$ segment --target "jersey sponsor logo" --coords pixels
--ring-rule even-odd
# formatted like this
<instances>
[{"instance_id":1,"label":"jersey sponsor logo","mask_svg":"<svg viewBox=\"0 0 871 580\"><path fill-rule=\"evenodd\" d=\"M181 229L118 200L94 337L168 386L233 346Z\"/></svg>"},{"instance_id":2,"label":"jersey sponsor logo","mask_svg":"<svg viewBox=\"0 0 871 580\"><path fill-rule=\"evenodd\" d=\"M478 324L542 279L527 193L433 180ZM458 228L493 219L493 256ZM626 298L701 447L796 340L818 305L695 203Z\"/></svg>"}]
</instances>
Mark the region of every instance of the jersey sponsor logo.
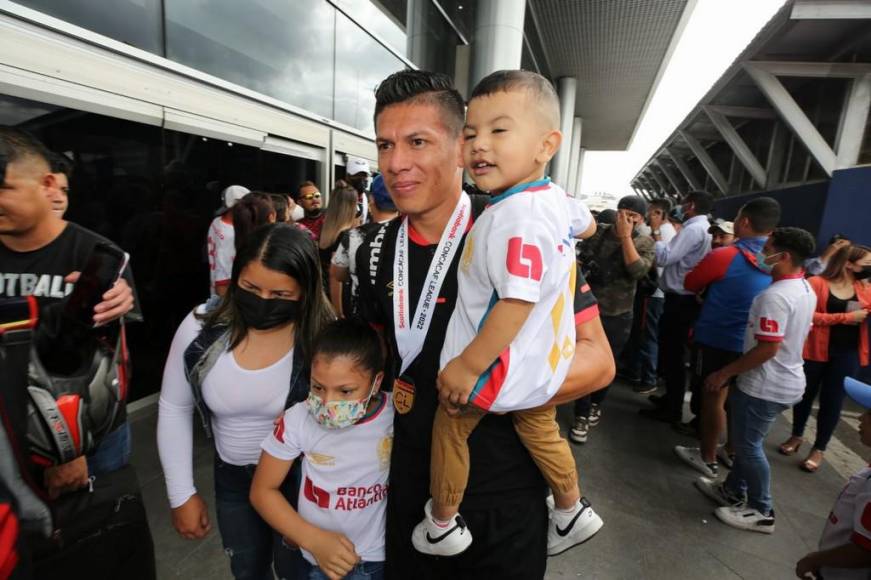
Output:
<instances>
[{"instance_id":1,"label":"jersey sponsor logo","mask_svg":"<svg viewBox=\"0 0 871 580\"><path fill-rule=\"evenodd\" d=\"M393 403L397 412L401 414L406 414L410 412L414 405L415 391L414 383L400 379L394 380L393 399Z\"/></svg>"},{"instance_id":2,"label":"jersey sponsor logo","mask_svg":"<svg viewBox=\"0 0 871 580\"><path fill-rule=\"evenodd\" d=\"M0 273L0 296L13 297L33 296L37 298L53 298L62 299L72 291L74 284L64 282L65 276L59 275L24 273Z\"/></svg>"},{"instance_id":3,"label":"jersey sponsor logo","mask_svg":"<svg viewBox=\"0 0 871 580\"><path fill-rule=\"evenodd\" d=\"M463 272L468 272L472 264L473 259L474 237L472 233L469 233L466 238L461 259L461 268Z\"/></svg>"},{"instance_id":4,"label":"jersey sponsor logo","mask_svg":"<svg viewBox=\"0 0 871 580\"><path fill-rule=\"evenodd\" d=\"M330 505L330 494L325 490L314 485L310 478L306 477L304 488L304 497L322 509L329 509Z\"/></svg>"},{"instance_id":5,"label":"jersey sponsor logo","mask_svg":"<svg viewBox=\"0 0 871 580\"><path fill-rule=\"evenodd\" d=\"M284 443L283 437L285 428L284 424L285 422L284 418L282 418L275 427L273 433L275 439L282 443Z\"/></svg>"},{"instance_id":6,"label":"jersey sponsor logo","mask_svg":"<svg viewBox=\"0 0 871 580\"><path fill-rule=\"evenodd\" d=\"M386 499L389 487L388 484L378 483L368 487L360 487L356 486L346 487L339 487L336 492L337 498L334 509L338 511L351 511L364 509Z\"/></svg>"},{"instance_id":7,"label":"jersey sponsor logo","mask_svg":"<svg viewBox=\"0 0 871 580\"><path fill-rule=\"evenodd\" d=\"M335 457L318 453L310 452L306 454L306 458L312 463L317 465L326 466L334 466L336 462Z\"/></svg>"},{"instance_id":8,"label":"jersey sponsor logo","mask_svg":"<svg viewBox=\"0 0 871 580\"><path fill-rule=\"evenodd\" d=\"M768 333L779 333L779 326L777 321L763 317L762 317L760 321L760 331Z\"/></svg>"},{"instance_id":9,"label":"jersey sponsor logo","mask_svg":"<svg viewBox=\"0 0 871 580\"><path fill-rule=\"evenodd\" d=\"M393 438L390 434L380 440L377 446L376 452L379 462L379 467L383 470L389 469Z\"/></svg>"},{"instance_id":10,"label":"jersey sponsor logo","mask_svg":"<svg viewBox=\"0 0 871 580\"><path fill-rule=\"evenodd\" d=\"M509 238L506 265L508 272L512 275L522 278L531 279L535 281L541 281L543 270L543 261L541 251L537 246L530 244L524 244L521 237Z\"/></svg>"}]
</instances>

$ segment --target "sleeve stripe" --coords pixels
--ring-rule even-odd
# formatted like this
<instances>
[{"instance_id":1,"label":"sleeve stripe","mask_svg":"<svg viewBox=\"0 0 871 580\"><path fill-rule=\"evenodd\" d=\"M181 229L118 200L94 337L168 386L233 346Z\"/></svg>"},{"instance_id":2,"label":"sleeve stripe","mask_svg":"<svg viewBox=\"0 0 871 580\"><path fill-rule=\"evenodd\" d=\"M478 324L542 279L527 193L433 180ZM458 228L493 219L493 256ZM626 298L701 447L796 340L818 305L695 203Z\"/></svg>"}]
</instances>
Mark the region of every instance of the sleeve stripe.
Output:
<instances>
[{"instance_id":1,"label":"sleeve stripe","mask_svg":"<svg viewBox=\"0 0 871 580\"><path fill-rule=\"evenodd\" d=\"M866 550L871 551L871 539L859 533L854 531L850 538L853 543Z\"/></svg>"},{"instance_id":2,"label":"sleeve stripe","mask_svg":"<svg viewBox=\"0 0 871 580\"><path fill-rule=\"evenodd\" d=\"M215 286L218 287L228 286L231 283L231 279L226 279L222 280L216 280L215 282Z\"/></svg>"},{"instance_id":3,"label":"sleeve stripe","mask_svg":"<svg viewBox=\"0 0 871 580\"><path fill-rule=\"evenodd\" d=\"M585 284L580 288L579 293L583 294L591 291L591 286L590 288L589 284Z\"/></svg>"},{"instance_id":4,"label":"sleeve stripe","mask_svg":"<svg viewBox=\"0 0 871 580\"><path fill-rule=\"evenodd\" d=\"M597 304L595 304L590 306L579 312L575 313L575 326L586 323L595 318L599 316L599 309Z\"/></svg>"},{"instance_id":5,"label":"sleeve stripe","mask_svg":"<svg viewBox=\"0 0 871 580\"><path fill-rule=\"evenodd\" d=\"M760 342L764 342L779 343L784 341L784 337L780 336L758 335L759 334L755 335L755 339Z\"/></svg>"}]
</instances>

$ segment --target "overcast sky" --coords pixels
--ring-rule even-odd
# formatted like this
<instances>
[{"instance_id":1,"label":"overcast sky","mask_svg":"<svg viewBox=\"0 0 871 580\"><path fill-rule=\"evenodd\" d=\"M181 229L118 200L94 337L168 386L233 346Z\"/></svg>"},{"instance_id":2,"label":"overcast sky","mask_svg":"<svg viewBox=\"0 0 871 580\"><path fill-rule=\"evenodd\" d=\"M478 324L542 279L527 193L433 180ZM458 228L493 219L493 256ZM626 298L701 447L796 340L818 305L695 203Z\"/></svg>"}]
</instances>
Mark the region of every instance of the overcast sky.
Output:
<instances>
[{"instance_id":1,"label":"overcast sky","mask_svg":"<svg viewBox=\"0 0 871 580\"><path fill-rule=\"evenodd\" d=\"M627 152L586 152L584 161L581 188L582 195L605 191L618 197L635 192L630 188L630 180L709 89L778 9L784 4L784 0L697 0L697 4L675 50L632 143Z\"/></svg>"}]
</instances>

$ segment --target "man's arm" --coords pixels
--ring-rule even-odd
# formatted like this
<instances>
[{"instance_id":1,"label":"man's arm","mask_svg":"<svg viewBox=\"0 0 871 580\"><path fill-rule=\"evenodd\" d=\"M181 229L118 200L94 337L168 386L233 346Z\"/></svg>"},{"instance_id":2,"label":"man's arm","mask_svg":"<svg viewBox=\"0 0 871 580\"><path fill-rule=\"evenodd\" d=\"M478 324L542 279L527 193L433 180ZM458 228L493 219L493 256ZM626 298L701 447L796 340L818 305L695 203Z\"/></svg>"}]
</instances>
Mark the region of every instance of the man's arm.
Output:
<instances>
[{"instance_id":1,"label":"man's arm","mask_svg":"<svg viewBox=\"0 0 871 580\"><path fill-rule=\"evenodd\" d=\"M732 247L727 248L719 248L706 255L685 277L684 286L686 290L698 294L712 283L722 279L726 274L739 249Z\"/></svg>"},{"instance_id":2,"label":"man's arm","mask_svg":"<svg viewBox=\"0 0 871 580\"><path fill-rule=\"evenodd\" d=\"M655 246L656 260L657 265L661 267L665 267L679 262L684 257L697 245L699 241L697 232L702 231L691 228L684 228L669 242L657 242Z\"/></svg>"},{"instance_id":3,"label":"man's arm","mask_svg":"<svg viewBox=\"0 0 871 580\"><path fill-rule=\"evenodd\" d=\"M775 356L779 350L780 346L780 342L767 341L759 341L753 348L730 364L716 372L709 375L705 381L705 385L708 391L718 391L737 375L742 374L760 366Z\"/></svg>"}]
</instances>

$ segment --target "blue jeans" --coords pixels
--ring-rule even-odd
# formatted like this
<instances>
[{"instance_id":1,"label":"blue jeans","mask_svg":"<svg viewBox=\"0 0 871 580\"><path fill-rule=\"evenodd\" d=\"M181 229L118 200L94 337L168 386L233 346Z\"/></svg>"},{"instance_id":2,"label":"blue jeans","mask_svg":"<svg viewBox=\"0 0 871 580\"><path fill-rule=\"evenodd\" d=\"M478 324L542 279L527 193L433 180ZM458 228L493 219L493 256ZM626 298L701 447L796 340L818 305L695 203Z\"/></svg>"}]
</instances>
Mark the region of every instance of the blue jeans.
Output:
<instances>
[{"instance_id":1,"label":"blue jeans","mask_svg":"<svg viewBox=\"0 0 871 580\"><path fill-rule=\"evenodd\" d=\"M740 496L746 492L749 507L757 510L767 516L772 511L772 500L770 492L770 468L763 446L764 441L779 414L790 406L765 400L748 395L736 387L731 389L730 398L730 432L735 454L734 464L725 482L726 489Z\"/></svg>"},{"instance_id":2,"label":"blue jeans","mask_svg":"<svg viewBox=\"0 0 871 580\"><path fill-rule=\"evenodd\" d=\"M361 562L352 569L350 573L344 576L344 580L384 580L384 562ZM307 580L328 580L328 576L323 573L319 567L311 565L306 560L305 563L308 567L308 573Z\"/></svg>"},{"instance_id":3,"label":"blue jeans","mask_svg":"<svg viewBox=\"0 0 871 580\"><path fill-rule=\"evenodd\" d=\"M659 325L664 305L664 298L653 297L643 299L644 308L642 310L643 316L637 348L632 349L629 358L629 375L639 379L640 384L653 386L657 385L658 354L659 348Z\"/></svg>"},{"instance_id":4,"label":"blue jeans","mask_svg":"<svg viewBox=\"0 0 871 580\"><path fill-rule=\"evenodd\" d=\"M216 454L214 468L217 521L225 551L229 557L233 576L238 580L272 580L273 565L279 578L285 580L300 580L305 579L302 554L298 549L287 546L279 535L263 520L250 503L249 494L256 465L237 466L225 463ZM295 496L298 491L298 470L293 470L287 479L283 490L286 497Z\"/></svg>"},{"instance_id":5,"label":"blue jeans","mask_svg":"<svg viewBox=\"0 0 871 580\"><path fill-rule=\"evenodd\" d=\"M87 456L88 471L90 475L98 475L115 471L127 465L131 452L131 439L129 422L125 423L105 436L103 440L91 455Z\"/></svg>"}]
</instances>

